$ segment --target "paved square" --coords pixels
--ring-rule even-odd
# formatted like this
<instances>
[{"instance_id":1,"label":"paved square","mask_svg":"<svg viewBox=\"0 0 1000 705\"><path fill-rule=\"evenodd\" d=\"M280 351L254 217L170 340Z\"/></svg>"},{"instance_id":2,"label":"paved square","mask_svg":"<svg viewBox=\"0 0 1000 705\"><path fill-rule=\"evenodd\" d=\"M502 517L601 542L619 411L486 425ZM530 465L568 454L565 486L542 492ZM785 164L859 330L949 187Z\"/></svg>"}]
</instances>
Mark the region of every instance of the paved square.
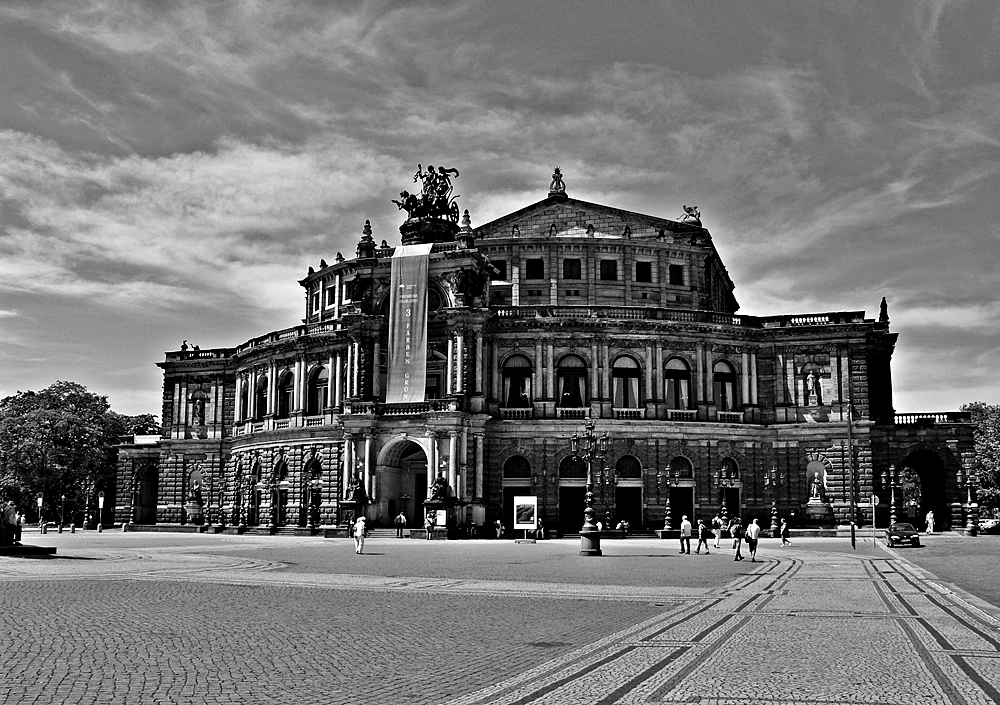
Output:
<instances>
[{"instance_id":1,"label":"paved square","mask_svg":"<svg viewBox=\"0 0 1000 705\"><path fill-rule=\"evenodd\" d=\"M367 703L371 702L476 704L565 703L960 703L1000 703L1000 631L996 620L926 577L893 554L863 541L855 552L844 539L803 539L785 550L765 541L759 563L733 562L730 551L681 557L672 542L645 540L607 542L601 559L577 556L578 542L429 542L375 538L358 557L351 542L305 538L106 533L26 537L60 549L56 559L0 559L0 603L3 613L6 677L0 687L5 703L165 702L174 703Z\"/></svg>"}]
</instances>

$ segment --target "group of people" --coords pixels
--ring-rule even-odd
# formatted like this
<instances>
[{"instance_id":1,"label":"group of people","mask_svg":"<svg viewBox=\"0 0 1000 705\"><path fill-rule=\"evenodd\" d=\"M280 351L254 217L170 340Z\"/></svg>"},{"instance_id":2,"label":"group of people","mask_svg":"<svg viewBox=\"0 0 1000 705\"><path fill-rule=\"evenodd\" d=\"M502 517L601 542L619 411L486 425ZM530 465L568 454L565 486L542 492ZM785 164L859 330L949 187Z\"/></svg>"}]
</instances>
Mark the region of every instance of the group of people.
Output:
<instances>
[{"instance_id":1,"label":"group of people","mask_svg":"<svg viewBox=\"0 0 1000 705\"><path fill-rule=\"evenodd\" d=\"M733 541L734 561L744 560L742 549L744 542L752 562L756 562L756 557L761 528L756 517L744 528L739 517L734 518L727 526L718 514L712 519L711 528L702 520L698 520L696 529L687 515L683 515L680 526L680 553L689 555L692 536L697 537L696 553L700 554L703 546L706 555L710 555L709 542L714 535L714 548L719 550L723 531L727 531ZM783 546L790 545L788 524L786 520L782 520L780 531Z\"/></svg>"},{"instance_id":2,"label":"group of people","mask_svg":"<svg viewBox=\"0 0 1000 705\"><path fill-rule=\"evenodd\" d=\"M21 539L21 530L23 522L23 515L17 511L16 506L12 500L8 500L5 505L2 512L2 531L0 531L0 545L7 546L16 545L20 545Z\"/></svg>"}]
</instances>

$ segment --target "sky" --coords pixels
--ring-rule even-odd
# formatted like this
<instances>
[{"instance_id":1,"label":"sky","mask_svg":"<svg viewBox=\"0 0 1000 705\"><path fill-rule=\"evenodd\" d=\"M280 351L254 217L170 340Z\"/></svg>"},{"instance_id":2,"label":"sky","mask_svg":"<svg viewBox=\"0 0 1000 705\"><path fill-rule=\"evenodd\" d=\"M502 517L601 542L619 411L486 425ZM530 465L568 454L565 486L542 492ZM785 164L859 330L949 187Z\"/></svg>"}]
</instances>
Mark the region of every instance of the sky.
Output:
<instances>
[{"instance_id":1,"label":"sky","mask_svg":"<svg viewBox=\"0 0 1000 705\"><path fill-rule=\"evenodd\" d=\"M1000 404L1000 6L995 0L887 2L497 2L306 2L34 0L0 2L0 398L64 379L81 383L123 414L159 413L162 376L155 364L185 339L203 348L226 347L301 323L305 298L297 281L322 259L352 255L368 218L376 240L397 244L403 216L390 201L411 183L418 163L458 168L455 191L476 226L545 198L554 166L562 167L568 196L659 217L678 218L684 204L697 205L734 282L742 313L759 316L857 309L875 319L883 295L898 342L893 360L894 405L898 412L947 411L974 400Z\"/></svg>"}]
</instances>

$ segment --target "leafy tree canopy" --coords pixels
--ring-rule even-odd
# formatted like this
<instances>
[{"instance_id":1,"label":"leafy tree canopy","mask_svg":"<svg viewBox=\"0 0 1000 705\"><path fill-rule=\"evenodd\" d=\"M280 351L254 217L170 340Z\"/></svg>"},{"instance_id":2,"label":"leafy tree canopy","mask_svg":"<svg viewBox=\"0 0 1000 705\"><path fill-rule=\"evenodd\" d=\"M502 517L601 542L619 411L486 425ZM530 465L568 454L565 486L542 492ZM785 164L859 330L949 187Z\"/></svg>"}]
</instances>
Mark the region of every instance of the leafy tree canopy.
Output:
<instances>
[{"instance_id":1,"label":"leafy tree canopy","mask_svg":"<svg viewBox=\"0 0 1000 705\"><path fill-rule=\"evenodd\" d=\"M0 494L16 501L24 512L36 506L34 498L39 491L43 493L46 508L55 507L63 494L71 506L83 504L89 488L112 487L117 453L114 447L124 436L135 433L158 433L158 425L152 415L128 416L111 411L106 397L91 393L82 385L66 381L59 381L40 391L23 391L0 400Z\"/></svg>"},{"instance_id":2,"label":"leafy tree canopy","mask_svg":"<svg viewBox=\"0 0 1000 705\"><path fill-rule=\"evenodd\" d=\"M976 470L979 484L978 500L981 507L991 514L1000 510L1000 405L992 405L977 401L962 406L960 410L971 412L973 421L977 424L975 435Z\"/></svg>"}]
</instances>

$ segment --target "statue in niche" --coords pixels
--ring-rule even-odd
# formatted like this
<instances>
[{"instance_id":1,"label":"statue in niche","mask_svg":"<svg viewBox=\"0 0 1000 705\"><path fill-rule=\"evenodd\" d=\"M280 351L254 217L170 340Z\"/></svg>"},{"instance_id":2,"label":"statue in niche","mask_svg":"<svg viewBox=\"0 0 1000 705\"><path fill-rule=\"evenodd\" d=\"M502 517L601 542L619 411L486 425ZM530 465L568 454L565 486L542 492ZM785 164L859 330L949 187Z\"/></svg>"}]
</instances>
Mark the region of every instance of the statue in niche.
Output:
<instances>
[{"instance_id":1,"label":"statue in niche","mask_svg":"<svg viewBox=\"0 0 1000 705\"><path fill-rule=\"evenodd\" d=\"M820 473L816 472L813 476L810 492L810 500L817 500L821 502L826 502L825 490Z\"/></svg>"},{"instance_id":2,"label":"statue in niche","mask_svg":"<svg viewBox=\"0 0 1000 705\"><path fill-rule=\"evenodd\" d=\"M449 486L447 481L444 476L439 475L435 480L431 488L430 500L435 501L444 501L448 498Z\"/></svg>"},{"instance_id":3,"label":"statue in niche","mask_svg":"<svg viewBox=\"0 0 1000 705\"><path fill-rule=\"evenodd\" d=\"M368 500L364 485L361 478L360 473L356 473L348 489L348 493L347 494L351 501L361 504L367 504Z\"/></svg>"},{"instance_id":4,"label":"statue in niche","mask_svg":"<svg viewBox=\"0 0 1000 705\"><path fill-rule=\"evenodd\" d=\"M201 397L197 397L193 399L192 416L192 425L197 426L203 426L205 422L205 399Z\"/></svg>"}]
</instances>

